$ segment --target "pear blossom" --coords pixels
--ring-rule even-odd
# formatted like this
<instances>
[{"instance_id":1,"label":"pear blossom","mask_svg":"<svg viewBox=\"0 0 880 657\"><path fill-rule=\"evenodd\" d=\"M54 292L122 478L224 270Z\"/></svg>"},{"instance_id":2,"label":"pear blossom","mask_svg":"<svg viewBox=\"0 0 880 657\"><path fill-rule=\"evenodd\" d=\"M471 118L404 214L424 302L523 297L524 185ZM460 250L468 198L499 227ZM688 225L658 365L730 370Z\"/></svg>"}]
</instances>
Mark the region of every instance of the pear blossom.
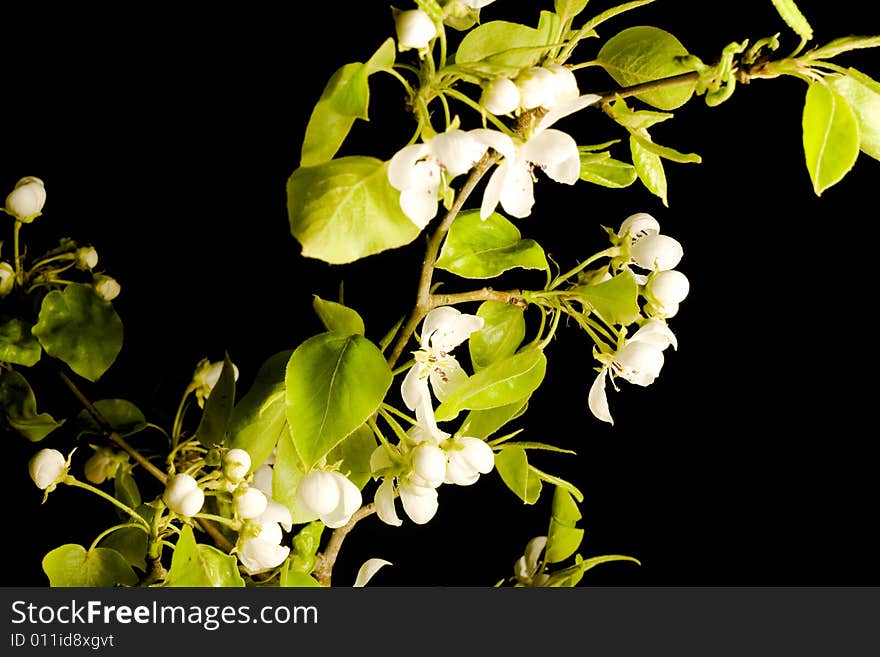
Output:
<instances>
[{"instance_id":1,"label":"pear blossom","mask_svg":"<svg viewBox=\"0 0 880 657\"><path fill-rule=\"evenodd\" d=\"M656 234L660 232L660 227L659 223L654 217L647 213L636 213L628 217L622 222L617 234L622 238L629 236L630 240L635 240L649 234Z\"/></svg>"},{"instance_id":2,"label":"pear blossom","mask_svg":"<svg viewBox=\"0 0 880 657\"><path fill-rule=\"evenodd\" d=\"M24 177L17 182L12 192L6 197L5 206L6 212L14 217L19 221L29 224L42 210L46 200L46 193L43 181L35 177Z\"/></svg>"},{"instance_id":3,"label":"pear blossom","mask_svg":"<svg viewBox=\"0 0 880 657\"><path fill-rule=\"evenodd\" d=\"M672 270L678 265L683 256L683 249L680 243L672 237L660 234L648 234L633 242L630 251L633 263L644 269L659 271Z\"/></svg>"},{"instance_id":4,"label":"pear blossom","mask_svg":"<svg viewBox=\"0 0 880 657\"><path fill-rule=\"evenodd\" d=\"M588 405L591 411L598 419L613 424L606 393L605 386L607 378L620 377L636 385L645 386L652 384L659 374L664 362L663 352L670 344L677 350L677 339L661 319L651 319L620 346L614 354L603 354L599 356L603 366L590 389L588 397Z\"/></svg>"},{"instance_id":5,"label":"pear blossom","mask_svg":"<svg viewBox=\"0 0 880 657\"><path fill-rule=\"evenodd\" d=\"M361 506L362 500L360 490L345 476L337 472L314 470L304 476L297 487L296 496L297 503L306 511L316 516L329 528L337 528L347 524L354 512Z\"/></svg>"},{"instance_id":6,"label":"pear blossom","mask_svg":"<svg viewBox=\"0 0 880 657\"><path fill-rule=\"evenodd\" d=\"M432 39L437 36L437 29L431 18L423 11L419 9L400 12L397 16L395 22L399 50L415 49L420 50L427 47Z\"/></svg>"},{"instance_id":7,"label":"pear blossom","mask_svg":"<svg viewBox=\"0 0 880 657\"><path fill-rule=\"evenodd\" d=\"M658 272L649 280L646 291L654 302L663 307L676 306L688 296L690 286L689 281L684 274L676 270L666 270Z\"/></svg>"},{"instance_id":8,"label":"pear blossom","mask_svg":"<svg viewBox=\"0 0 880 657\"><path fill-rule=\"evenodd\" d=\"M531 67L519 74L515 80L520 97L520 107L525 110L533 109L539 107L549 107L555 97L557 80L549 69L542 67Z\"/></svg>"},{"instance_id":9,"label":"pear blossom","mask_svg":"<svg viewBox=\"0 0 880 657\"><path fill-rule=\"evenodd\" d=\"M243 485L238 488L234 495L234 504L236 512L240 518L247 520L261 516L267 510L268 502L266 495L258 489Z\"/></svg>"},{"instance_id":10,"label":"pear blossom","mask_svg":"<svg viewBox=\"0 0 880 657\"><path fill-rule=\"evenodd\" d=\"M514 566L514 572L517 583L514 585L521 587L525 586L538 587L542 586L548 581L549 576L541 572L543 569L541 566L541 556L546 548L547 540L547 536L539 536L530 540L527 544L523 555L516 562Z\"/></svg>"},{"instance_id":11,"label":"pear blossom","mask_svg":"<svg viewBox=\"0 0 880 657\"><path fill-rule=\"evenodd\" d=\"M596 95L584 95L551 110L536 123L529 138L517 145L505 135L491 130L473 131L477 137L504 156L503 161L498 165L487 183L481 206L480 217L485 219L494 212L499 203L508 214L520 218L530 215L534 203L534 195L532 171L535 166L543 170L546 175L557 182L572 185L580 178L580 157L576 142L570 135L549 127L557 121L598 101L600 97ZM547 75L554 75L547 70Z\"/></svg>"},{"instance_id":12,"label":"pear blossom","mask_svg":"<svg viewBox=\"0 0 880 657\"><path fill-rule=\"evenodd\" d=\"M191 475L184 473L179 473L169 479L162 498L167 507L179 515L190 517L198 513L204 504L204 493L199 487L197 482Z\"/></svg>"},{"instance_id":13,"label":"pear blossom","mask_svg":"<svg viewBox=\"0 0 880 657\"><path fill-rule=\"evenodd\" d=\"M264 518L259 518L253 522L246 523L239 535L235 550L246 572L251 575L270 570L282 564L289 555L290 547L279 545L283 539L281 524Z\"/></svg>"},{"instance_id":14,"label":"pear blossom","mask_svg":"<svg viewBox=\"0 0 880 657\"><path fill-rule=\"evenodd\" d=\"M120 458L114 450L106 447L99 447L95 452L84 464L84 473L88 481L95 484L100 484L110 477L114 476L121 462Z\"/></svg>"},{"instance_id":15,"label":"pear blossom","mask_svg":"<svg viewBox=\"0 0 880 657\"><path fill-rule=\"evenodd\" d=\"M484 155L489 146L473 136L482 130L467 132L455 129L437 135L425 142L404 147L393 156L389 163L387 173L390 184L401 193L399 201L402 211L418 228L424 228L437 213L440 188L444 173L447 181L470 170Z\"/></svg>"},{"instance_id":16,"label":"pear blossom","mask_svg":"<svg viewBox=\"0 0 880 657\"><path fill-rule=\"evenodd\" d=\"M115 279L109 276L99 274L94 276L94 288L99 297L105 301L109 302L116 298L121 293L121 287Z\"/></svg>"},{"instance_id":17,"label":"pear blossom","mask_svg":"<svg viewBox=\"0 0 880 657\"><path fill-rule=\"evenodd\" d=\"M197 364L192 381L189 388L194 392L200 407L204 407L204 403L217 383L223 368L223 361L210 362L208 359L203 359ZM237 381L239 377L239 369L233 364L234 379Z\"/></svg>"},{"instance_id":18,"label":"pear blossom","mask_svg":"<svg viewBox=\"0 0 880 657\"><path fill-rule=\"evenodd\" d=\"M415 411L418 423L432 433L438 431L434 417L429 386L442 403L454 389L468 377L451 352L470 337L472 333L482 328L485 320L475 315L464 314L452 306L443 306L431 310L424 319L421 332L421 349L414 352L415 364L410 368L401 385L401 392L404 402L409 409Z\"/></svg>"},{"instance_id":19,"label":"pear blossom","mask_svg":"<svg viewBox=\"0 0 880 657\"><path fill-rule=\"evenodd\" d=\"M483 440L471 437L458 437L451 440L447 450L448 459L445 479L445 483L454 484L465 486L475 483L481 474L489 474L494 467L494 453L491 447Z\"/></svg>"},{"instance_id":20,"label":"pear blossom","mask_svg":"<svg viewBox=\"0 0 880 657\"><path fill-rule=\"evenodd\" d=\"M13 289L15 282L15 273L13 267L8 263L4 262L0 262L0 298L7 296Z\"/></svg>"},{"instance_id":21,"label":"pear blossom","mask_svg":"<svg viewBox=\"0 0 880 657\"><path fill-rule=\"evenodd\" d=\"M224 476L231 481L237 483L244 479L251 467L251 459L249 453L245 450L238 448L234 448L229 450L224 454L222 467Z\"/></svg>"},{"instance_id":22,"label":"pear blossom","mask_svg":"<svg viewBox=\"0 0 880 657\"><path fill-rule=\"evenodd\" d=\"M521 97L520 92L517 86L511 79L505 78L497 78L486 85L481 95L480 102L490 113L497 115L505 115L513 112L521 105Z\"/></svg>"},{"instance_id":23,"label":"pear blossom","mask_svg":"<svg viewBox=\"0 0 880 657\"><path fill-rule=\"evenodd\" d=\"M74 255L75 259L75 263L77 268L85 271L94 269L98 263L98 254L94 247L89 246L85 247L81 247L76 250Z\"/></svg>"},{"instance_id":24,"label":"pear blossom","mask_svg":"<svg viewBox=\"0 0 880 657\"><path fill-rule=\"evenodd\" d=\"M67 465L65 457L58 450L50 449L42 449L33 456L29 462L29 475L39 489L51 492L55 486L67 473Z\"/></svg>"}]
</instances>

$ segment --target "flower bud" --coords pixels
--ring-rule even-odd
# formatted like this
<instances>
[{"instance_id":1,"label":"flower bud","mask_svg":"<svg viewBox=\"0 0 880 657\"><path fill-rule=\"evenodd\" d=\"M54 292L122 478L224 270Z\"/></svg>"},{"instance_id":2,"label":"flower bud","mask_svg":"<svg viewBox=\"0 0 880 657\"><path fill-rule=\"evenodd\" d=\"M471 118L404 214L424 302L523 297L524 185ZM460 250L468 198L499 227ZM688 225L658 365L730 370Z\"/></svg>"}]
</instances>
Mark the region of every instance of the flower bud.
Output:
<instances>
[{"instance_id":1,"label":"flower bud","mask_svg":"<svg viewBox=\"0 0 880 657\"><path fill-rule=\"evenodd\" d=\"M494 453L489 445L485 441L470 437L455 438L453 446L448 453L448 462L446 476L447 483L465 486L475 483L478 479L480 474L487 474L494 468Z\"/></svg>"},{"instance_id":2,"label":"flower bud","mask_svg":"<svg viewBox=\"0 0 880 657\"><path fill-rule=\"evenodd\" d=\"M51 490L59 480L67 474L66 460L59 450L49 449L42 449L33 456L29 462L29 473L31 478L40 490Z\"/></svg>"},{"instance_id":3,"label":"flower bud","mask_svg":"<svg viewBox=\"0 0 880 657\"><path fill-rule=\"evenodd\" d=\"M7 296L11 292L14 287L15 281L14 269L11 265L5 262L0 262L0 298Z\"/></svg>"},{"instance_id":4,"label":"flower bud","mask_svg":"<svg viewBox=\"0 0 880 657\"><path fill-rule=\"evenodd\" d=\"M437 34L437 29L434 23L426 13L419 9L400 12L397 16L395 24L400 50L413 49L420 50L427 47L430 42Z\"/></svg>"},{"instance_id":5,"label":"flower bud","mask_svg":"<svg viewBox=\"0 0 880 657\"><path fill-rule=\"evenodd\" d=\"M531 67L520 74L515 81L517 87L520 94L520 106L526 110L541 106L546 107L552 106L555 99L557 84L555 76L548 69L540 67Z\"/></svg>"},{"instance_id":6,"label":"flower bud","mask_svg":"<svg viewBox=\"0 0 880 657\"><path fill-rule=\"evenodd\" d=\"M241 519L251 519L259 517L266 511L268 505L268 501L264 493L258 489L244 486L238 489L234 497L235 509Z\"/></svg>"},{"instance_id":7,"label":"flower bud","mask_svg":"<svg viewBox=\"0 0 880 657\"><path fill-rule=\"evenodd\" d=\"M193 477L184 473L176 475L169 480L163 495L163 500L167 507L180 515L189 517L194 515L200 511L204 503L204 494Z\"/></svg>"},{"instance_id":8,"label":"flower bud","mask_svg":"<svg viewBox=\"0 0 880 657\"><path fill-rule=\"evenodd\" d=\"M46 200L46 193L43 181L35 177L26 177L19 180L11 193L6 197L5 208L8 213L24 223L29 223L41 212Z\"/></svg>"},{"instance_id":9,"label":"flower bud","mask_svg":"<svg viewBox=\"0 0 880 657\"><path fill-rule=\"evenodd\" d=\"M658 271L671 270L677 266L683 257L683 249L680 243L675 239L665 235L655 234L649 234L633 242L631 250L632 261L641 268Z\"/></svg>"},{"instance_id":10,"label":"flower bud","mask_svg":"<svg viewBox=\"0 0 880 657\"><path fill-rule=\"evenodd\" d=\"M84 271L93 269L97 266L98 260L98 255L96 250L92 246L80 247L75 252L75 263L77 268Z\"/></svg>"},{"instance_id":11,"label":"flower bud","mask_svg":"<svg viewBox=\"0 0 880 657\"><path fill-rule=\"evenodd\" d=\"M403 482L399 488L400 497L404 510L413 522L417 524L424 524L431 520L436 513L439 507L437 490L434 488L421 487L408 482Z\"/></svg>"},{"instance_id":12,"label":"flower bud","mask_svg":"<svg viewBox=\"0 0 880 657\"><path fill-rule=\"evenodd\" d=\"M251 459L249 453L243 449L235 448L230 450L224 455L223 462L223 472L227 479L236 483L241 481L249 472L251 465Z\"/></svg>"},{"instance_id":13,"label":"flower bud","mask_svg":"<svg viewBox=\"0 0 880 657\"><path fill-rule=\"evenodd\" d=\"M664 362L663 351L656 345L640 341L631 341L624 345L615 356L615 364L620 368L619 375L630 382L642 386L650 385L659 374Z\"/></svg>"},{"instance_id":14,"label":"flower bud","mask_svg":"<svg viewBox=\"0 0 880 657\"><path fill-rule=\"evenodd\" d=\"M87 480L95 484L100 484L110 477L114 477L120 464L120 460L112 449L102 447L97 449L93 455L88 459L84 465L84 472Z\"/></svg>"},{"instance_id":15,"label":"flower bud","mask_svg":"<svg viewBox=\"0 0 880 657\"><path fill-rule=\"evenodd\" d=\"M340 494L337 483L332 473L319 470L314 470L301 479L297 488L296 495L297 503L305 509L318 516L330 513L339 505Z\"/></svg>"},{"instance_id":16,"label":"flower bud","mask_svg":"<svg viewBox=\"0 0 880 657\"><path fill-rule=\"evenodd\" d=\"M419 485L431 488L435 488L442 484L446 475L447 461L446 454L440 447L424 442L413 450L412 457L413 473L417 479L413 482Z\"/></svg>"},{"instance_id":17,"label":"flower bud","mask_svg":"<svg viewBox=\"0 0 880 657\"><path fill-rule=\"evenodd\" d=\"M659 222L650 215L646 213L637 213L630 216L623 221L618 232L618 236L622 238L628 234L635 240L646 235L659 233L660 229Z\"/></svg>"},{"instance_id":18,"label":"flower bud","mask_svg":"<svg viewBox=\"0 0 880 657\"><path fill-rule=\"evenodd\" d=\"M209 396L211 392L216 385L222 372L224 361L211 362L206 359L202 359L198 364L195 370L191 386L194 391L200 407L204 407L204 402ZM238 381L239 375L239 370L233 363L234 380Z\"/></svg>"},{"instance_id":19,"label":"flower bud","mask_svg":"<svg viewBox=\"0 0 880 657\"><path fill-rule=\"evenodd\" d=\"M498 78L488 83L485 87L481 96L480 103L491 113L497 115L503 115L511 113L519 107L521 101L519 89L513 81L507 78Z\"/></svg>"},{"instance_id":20,"label":"flower bud","mask_svg":"<svg viewBox=\"0 0 880 657\"><path fill-rule=\"evenodd\" d=\"M649 293L657 304L663 307L677 305L686 298L689 292L689 282L686 276L680 272L675 270L659 271L649 283L648 288Z\"/></svg>"},{"instance_id":21,"label":"flower bud","mask_svg":"<svg viewBox=\"0 0 880 657\"><path fill-rule=\"evenodd\" d=\"M333 476L339 491L339 503L336 508L329 513L321 515L320 520L329 528L334 529L342 526L348 523L352 516L360 507L362 503L362 497L359 489L348 478L337 472L328 473Z\"/></svg>"},{"instance_id":22,"label":"flower bud","mask_svg":"<svg viewBox=\"0 0 880 657\"><path fill-rule=\"evenodd\" d=\"M120 294L121 288L119 284L116 280L108 276L99 274L94 276L94 284L95 290L99 297L108 302L113 300Z\"/></svg>"},{"instance_id":23,"label":"flower bud","mask_svg":"<svg viewBox=\"0 0 880 657\"><path fill-rule=\"evenodd\" d=\"M551 97L549 101L551 103L548 108L560 105L571 101L577 98L580 94L578 84L574 74L568 67L557 64L553 64L546 67L553 77L553 84Z\"/></svg>"},{"instance_id":24,"label":"flower bud","mask_svg":"<svg viewBox=\"0 0 880 657\"><path fill-rule=\"evenodd\" d=\"M281 530L277 523L269 522L264 524L254 525L248 525L240 534L236 547L236 551L241 562L249 574L256 574L279 566L289 556L290 548L280 545L282 538Z\"/></svg>"},{"instance_id":25,"label":"flower bud","mask_svg":"<svg viewBox=\"0 0 880 657\"><path fill-rule=\"evenodd\" d=\"M650 302L644 305L644 311L646 316L654 318L667 319L673 318L678 312L680 308L679 303L664 305L658 305Z\"/></svg>"}]
</instances>

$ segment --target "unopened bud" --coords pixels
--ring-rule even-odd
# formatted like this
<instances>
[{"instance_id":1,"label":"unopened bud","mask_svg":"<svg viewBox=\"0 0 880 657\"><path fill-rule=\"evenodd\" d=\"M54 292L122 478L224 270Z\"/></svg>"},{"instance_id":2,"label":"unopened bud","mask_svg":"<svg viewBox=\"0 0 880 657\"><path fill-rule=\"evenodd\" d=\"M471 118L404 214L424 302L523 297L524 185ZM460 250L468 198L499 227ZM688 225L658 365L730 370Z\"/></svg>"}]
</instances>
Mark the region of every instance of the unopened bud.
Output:
<instances>
[{"instance_id":1,"label":"unopened bud","mask_svg":"<svg viewBox=\"0 0 880 657\"><path fill-rule=\"evenodd\" d=\"M234 499L235 507L238 514L242 519L251 519L261 516L267 508L268 501L264 493L255 488L245 487L239 489L236 493Z\"/></svg>"},{"instance_id":2,"label":"unopened bud","mask_svg":"<svg viewBox=\"0 0 880 657\"><path fill-rule=\"evenodd\" d=\"M417 9L400 12L397 16L395 24L400 50L411 49L420 50L427 47L430 42L437 34L437 28L429 16L422 10Z\"/></svg>"},{"instance_id":3,"label":"unopened bud","mask_svg":"<svg viewBox=\"0 0 880 657\"><path fill-rule=\"evenodd\" d=\"M43 181L35 177L26 177L19 180L11 193L6 197L5 208L8 213L23 223L29 223L41 212L46 200L46 193Z\"/></svg>"},{"instance_id":4,"label":"unopened bud","mask_svg":"<svg viewBox=\"0 0 880 657\"><path fill-rule=\"evenodd\" d=\"M243 449L236 448L228 450L223 459L223 473L229 480L236 483L242 480L249 472L251 465L251 459L249 453Z\"/></svg>"},{"instance_id":5,"label":"unopened bud","mask_svg":"<svg viewBox=\"0 0 880 657\"><path fill-rule=\"evenodd\" d=\"M100 484L110 477L114 476L120 464L120 461L115 452L109 448L101 447L87 460L84 466L84 472L87 480L95 484Z\"/></svg>"},{"instance_id":6,"label":"unopened bud","mask_svg":"<svg viewBox=\"0 0 880 657\"><path fill-rule=\"evenodd\" d=\"M7 296L11 292L14 287L15 281L14 269L11 265L5 262L0 262L0 298Z\"/></svg>"},{"instance_id":7,"label":"unopened bud","mask_svg":"<svg viewBox=\"0 0 880 657\"><path fill-rule=\"evenodd\" d=\"M488 83L484 89L480 100L481 104L491 113L497 115L503 115L511 113L519 107L521 101L520 92L516 84L511 80L507 78L498 78Z\"/></svg>"},{"instance_id":8,"label":"unopened bud","mask_svg":"<svg viewBox=\"0 0 880 657\"><path fill-rule=\"evenodd\" d=\"M85 271L94 269L97 265L98 261L98 255L96 250L92 246L78 248L75 253L75 262L77 268Z\"/></svg>"},{"instance_id":9,"label":"unopened bud","mask_svg":"<svg viewBox=\"0 0 880 657\"><path fill-rule=\"evenodd\" d=\"M520 106L526 110L541 106L546 107L552 106L555 97L556 85L556 78L548 69L540 67L531 67L520 74L515 81L517 87L520 94Z\"/></svg>"},{"instance_id":10,"label":"unopened bud","mask_svg":"<svg viewBox=\"0 0 880 657\"><path fill-rule=\"evenodd\" d=\"M173 476L168 482L163 496L163 500L167 507L180 515L189 517L194 515L200 511L204 503L204 494L193 477L184 473Z\"/></svg>"},{"instance_id":11,"label":"unopened bud","mask_svg":"<svg viewBox=\"0 0 880 657\"><path fill-rule=\"evenodd\" d=\"M631 255L634 263L643 268L658 271L670 270L676 268L683 256L683 248L677 240L668 236L659 234L649 234L633 242L631 250Z\"/></svg>"},{"instance_id":12,"label":"unopened bud","mask_svg":"<svg viewBox=\"0 0 880 657\"><path fill-rule=\"evenodd\" d=\"M33 456L29 462L29 473L31 478L40 490L44 490L51 489L61 478L67 474L66 460L59 450L49 449L42 449Z\"/></svg>"},{"instance_id":13,"label":"unopened bud","mask_svg":"<svg viewBox=\"0 0 880 657\"><path fill-rule=\"evenodd\" d=\"M680 272L675 270L659 271L649 283L648 290L650 294L658 304L665 307L670 306L677 305L686 298L689 292L689 282L686 276Z\"/></svg>"},{"instance_id":14,"label":"unopened bud","mask_svg":"<svg viewBox=\"0 0 880 657\"><path fill-rule=\"evenodd\" d=\"M116 298L121 293L121 287L117 281L114 278L104 275L99 274L94 276L94 288L99 297L108 302Z\"/></svg>"}]
</instances>

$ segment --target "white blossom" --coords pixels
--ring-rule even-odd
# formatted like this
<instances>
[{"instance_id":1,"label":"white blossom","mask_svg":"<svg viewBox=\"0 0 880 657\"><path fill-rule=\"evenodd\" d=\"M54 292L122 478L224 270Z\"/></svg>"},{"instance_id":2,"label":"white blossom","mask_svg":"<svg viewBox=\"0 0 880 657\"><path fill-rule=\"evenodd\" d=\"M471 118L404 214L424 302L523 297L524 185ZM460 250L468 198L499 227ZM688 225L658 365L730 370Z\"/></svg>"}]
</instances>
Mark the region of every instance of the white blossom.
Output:
<instances>
[{"instance_id":1,"label":"white blossom","mask_svg":"<svg viewBox=\"0 0 880 657\"><path fill-rule=\"evenodd\" d=\"M393 156L389 163L387 173L390 184L401 193L399 200L402 211L418 228L424 228L436 214L443 175L449 180L468 171L480 160L487 150L487 145L473 136L474 131L468 132L455 129L437 135L425 142L404 147Z\"/></svg>"},{"instance_id":2,"label":"white blossom","mask_svg":"<svg viewBox=\"0 0 880 657\"><path fill-rule=\"evenodd\" d=\"M267 510L268 502L266 495L258 489L244 485L239 487L236 491L234 497L234 501L235 509L239 517L246 520L255 518L260 516Z\"/></svg>"},{"instance_id":3,"label":"white blossom","mask_svg":"<svg viewBox=\"0 0 880 657\"><path fill-rule=\"evenodd\" d=\"M0 262L0 298L7 296L12 290L15 284L15 273L13 267L8 263L4 262Z\"/></svg>"},{"instance_id":4,"label":"white blossom","mask_svg":"<svg viewBox=\"0 0 880 657\"><path fill-rule=\"evenodd\" d=\"M630 251L633 263L644 269L659 271L672 270L678 265L683 256L683 249L680 243L672 237L660 234L649 234L634 241Z\"/></svg>"},{"instance_id":5,"label":"white blossom","mask_svg":"<svg viewBox=\"0 0 880 657\"><path fill-rule=\"evenodd\" d=\"M121 287L115 279L109 276L100 274L93 276L94 288L99 297L105 301L109 302L116 298L121 293Z\"/></svg>"},{"instance_id":6,"label":"white blossom","mask_svg":"<svg viewBox=\"0 0 880 657\"><path fill-rule=\"evenodd\" d=\"M470 485L476 482L480 475L490 473L494 467L494 453L490 446L484 441L473 437L459 437L451 440L447 448L448 460L445 479L445 483L461 485Z\"/></svg>"},{"instance_id":7,"label":"white blossom","mask_svg":"<svg viewBox=\"0 0 880 657\"><path fill-rule=\"evenodd\" d=\"M245 450L238 448L234 448L227 451L223 458L223 472L227 479L234 483L240 482L249 472L251 465L251 459L249 453Z\"/></svg>"},{"instance_id":8,"label":"white blossom","mask_svg":"<svg viewBox=\"0 0 880 657\"><path fill-rule=\"evenodd\" d=\"M505 78L498 78L489 82L484 88L481 96L480 103L491 113L497 115L504 115L512 113L520 106L521 100L520 92L517 86L511 79Z\"/></svg>"},{"instance_id":9,"label":"white blossom","mask_svg":"<svg viewBox=\"0 0 880 657\"><path fill-rule=\"evenodd\" d=\"M472 9L480 9L490 4L496 0L460 0L464 5Z\"/></svg>"},{"instance_id":10,"label":"white blossom","mask_svg":"<svg viewBox=\"0 0 880 657\"><path fill-rule=\"evenodd\" d=\"M414 49L420 50L427 47L432 39L437 36L437 29L431 18L423 11L419 9L400 12L397 16L395 22L399 50Z\"/></svg>"},{"instance_id":11,"label":"white blossom","mask_svg":"<svg viewBox=\"0 0 880 657\"><path fill-rule=\"evenodd\" d=\"M353 514L361 505L362 499L360 491L348 478L337 472L313 470L302 478L297 486L296 497L297 503L306 511L318 517L328 528L337 528L347 524Z\"/></svg>"},{"instance_id":12,"label":"white blossom","mask_svg":"<svg viewBox=\"0 0 880 657\"><path fill-rule=\"evenodd\" d=\"M27 223L33 220L42 210L46 200L46 193L43 181L35 177L24 177L17 182L12 192L6 197L5 208L7 212L18 220Z\"/></svg>"},{"instance_id":13,"label":"white blossom","mask_svg":"<svg viewBox=\"0 0 880 657\"><path fill-rule=\"evenodd\" d=\"M485 190L481 206L481 218L485 219L494 212L499 203L508 214L520 218L530 215L534 203L534 186L532 172L534 166L543 170L546 175L557 182L572 185L580 178L580 157L576 142L570 135L549 127L562 118L594 103L601 98L596 95L585 95L551 110L538 121L527 139L517 145L511 139L499 132L488 130L471 131L477 137L505 157L492 173Z\"/></svg>"},{"instance_id":14,"label":"white blossom","mask_svg":"<svg viewBox=\"0 0 880 657\"><path fill-rule=\"evenodd\" d=\"M417 524L425 524L433 518L439 507L437 488L418 486L405 479L399 486L399 493L404 510L413 522Z\"/></svg>"},{"instance_id":15,"label":"white blossom","mask_svg":"<svg viewBox=\"0 0 880 657\"><path fill-rule=\"evenodd\" d=\"M77 268L85 271L94 269L98 263L98 254L94 247L88 246L78 248L75 252L75 263Z\"/></svg>"},{"instance_id":16,"label":"white blossom","mask_svg":"<svg viewBox=\"0 0 880 657\"><path fill-rule=\"evenodd\" d=\"M676 270L664 270L656 273L648 282L647 291L653 301L662 307L671 307L676 306L688 296L690 286L689 281L684 274Z\"/></svg>"},{"instance_id":17,"label":"white blossom","mask_svg":"<svg viewBox=\"0 0 880 657\"><path fill-rule=\"evenodd\" d=\"M222 372L224 361L211 362L207 359L202 359L197 365L190 388L194 393L200 407L204 407L204 403L217 383ZM237 381L239 377L239 369L233 364L234 379Z\"/></svg>"},{"instance_id":18,"label":"white blossom","mask_svg":"<svg viewBox=\"0 0 880 657\"><path fill-rule=\"evenodd\" d=\"M628 235L632 241L649 234L656 234L660 232L660 226L658 221L652 215L645 213L636 213L628 217L622 222L617 234L622 238Z\"/></svg>"},{"instance_id":19,"label":"white blossom","mask_svg":"<svg viewBox=\"0 0 880 657\"><path fill-rule=\"evenodd\" d=\"M447 456L442 448L426 442L416 446L412 452L412 461L413 473L410 480L415 484L427 488L436 488L443 483L446 477L447 465Z\"/></svg>"},{"instance_id":20,"label":"white blossom","mask_svg":"<svg viewBox=\"0 0 880 657\"><path fill-rule=\"evenodd\" d=\"M67 464L64 456L58 450L52 449L42 449L33 456L29 462L29 475L39 489L44 490L52 490L55 486L67 473Z\"/></svg>"},{"instance_id":21,"label":"white blossom","mask_svg":"<svg viewBox=\"0 0 880 657\"><path fill-rule=\"evenodd\" d=\"M519 74L515 80L520 96L520 107L525 110L533 109L541 106L549 108L555 96L557 81L551 71L543 67L531 67Z\"/></svg>"},{"instance_id":22,"label":"white blossom","mask_svg":"<svg viewBox=\"0 0 880 657\"><path fill-rule=\"evenodd\" d=\"M283 538L280 526L275 522L253 522L245 525L240 533L236 546L236 552L247 573L251 575L266 571L281 565L288 558L290 547L280 545Z\"/></svg>"},{"instance_id":23,"label":"white blossom","mask_svg":"<svg viewBox=\"0 0 880 657\"><path fill-rule=\"evenodd\" d=\"M179 473L169 479L162 498L167 507L179 515L190 517L198 513L204 504L204 493L199 487L197 482L191 475L184 473Z\"/></svg>"}]
</instances>

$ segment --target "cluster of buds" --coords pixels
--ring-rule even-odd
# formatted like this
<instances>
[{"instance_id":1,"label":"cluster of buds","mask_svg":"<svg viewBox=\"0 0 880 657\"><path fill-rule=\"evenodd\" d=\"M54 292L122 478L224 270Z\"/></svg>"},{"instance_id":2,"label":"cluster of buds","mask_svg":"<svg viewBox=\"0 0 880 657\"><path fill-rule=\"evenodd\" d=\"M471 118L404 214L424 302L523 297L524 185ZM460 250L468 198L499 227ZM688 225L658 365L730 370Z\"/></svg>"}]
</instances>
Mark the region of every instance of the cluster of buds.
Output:
<instances>
[{"instance_id":1,"label":"cluster of buds","mask_svg":"<svg viewBox=\"0 0 880 657\"><path fill-rule=\"evenodd\" d=\"M550 110L575 100L580 94L577 81L570 68L557 64L550 64L546 66L527 68L514 78L497 78L488 82L483 89L480 102L490 113L497 115L506 115L540 107Z\"/></svg>"}]
</instances>

